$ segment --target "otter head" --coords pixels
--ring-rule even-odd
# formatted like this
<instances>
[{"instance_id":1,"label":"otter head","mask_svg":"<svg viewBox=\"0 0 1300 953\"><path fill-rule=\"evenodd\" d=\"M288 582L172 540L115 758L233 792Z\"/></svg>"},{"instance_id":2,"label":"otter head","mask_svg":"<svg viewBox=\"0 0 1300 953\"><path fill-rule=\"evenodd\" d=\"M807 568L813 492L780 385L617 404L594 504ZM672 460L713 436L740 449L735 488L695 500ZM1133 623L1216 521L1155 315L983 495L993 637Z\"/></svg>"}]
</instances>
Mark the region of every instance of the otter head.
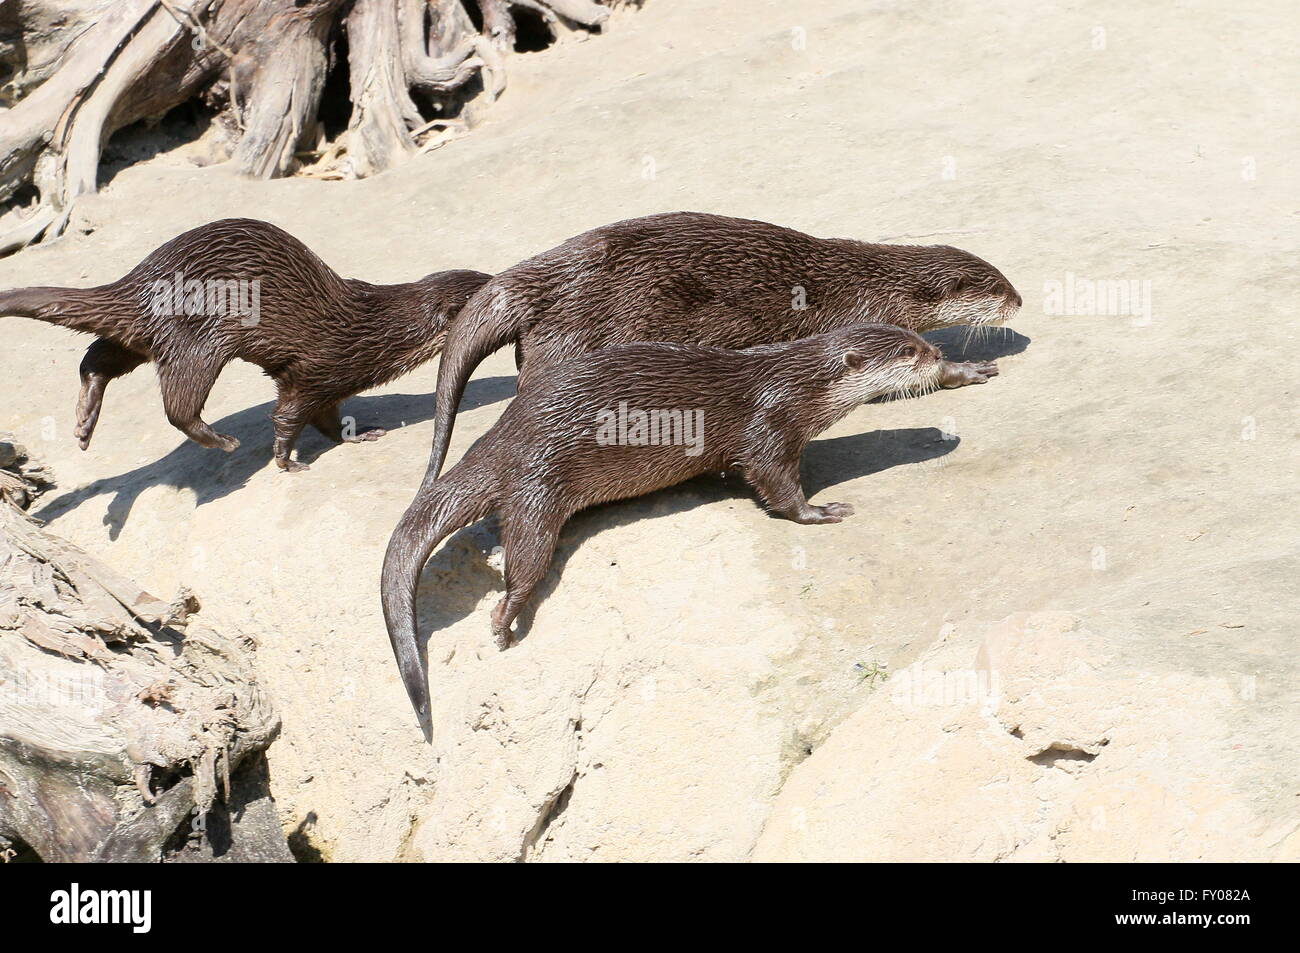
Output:
<instances>
[{"instance_id":1,"label":"otter head","mask_svg":"<svg viewBox=\"0 0 1300 953\"><path fill-rule=\"evenodd\" d=\"M414 284L426 319L436 329L445 332L447 325L457 316L468 301L492 276L481 272L466 270L449 270L427 275Z\"/></svg>"},{"instance_id":2,"label":"otter head","mask_svg":"<svg viewBox=\"0 0 1300 953\"><path fill-rule=\"evenodd\" d=\"M416 283L426 299L453 317L458 314L469 298L494 276L485 273L469 270L450 270L428 274Z\"/></svg>"},{"instance_id":3,"label":"otter head","mask_svg":"<svg viewBox=\"0 0 1300 953\"><path fill-rule=\"evenodd\" d=\"M850 407L884 395L904 391L929 391L938 387L943 356L937 348L912 331L886 324L858 324L831 334L831 352L837 364L838 379L831 389L833 402Z\"/></svg>"},{"instance_id":4,"label":"otter head","mask_svg":"<svg viewBox=\"0 0 1300 953\"><path fill-rule=\"evenodd\" d=\"M971 253L949 246L911 247L922 261L911 261L902 290L906 307L912 318L910 325L917 331L930 331L953 326L991 326L1003 324L1017 312L1022 303L1021 297L1007 279L993 266Z\"/></svg>"}]
</instances>

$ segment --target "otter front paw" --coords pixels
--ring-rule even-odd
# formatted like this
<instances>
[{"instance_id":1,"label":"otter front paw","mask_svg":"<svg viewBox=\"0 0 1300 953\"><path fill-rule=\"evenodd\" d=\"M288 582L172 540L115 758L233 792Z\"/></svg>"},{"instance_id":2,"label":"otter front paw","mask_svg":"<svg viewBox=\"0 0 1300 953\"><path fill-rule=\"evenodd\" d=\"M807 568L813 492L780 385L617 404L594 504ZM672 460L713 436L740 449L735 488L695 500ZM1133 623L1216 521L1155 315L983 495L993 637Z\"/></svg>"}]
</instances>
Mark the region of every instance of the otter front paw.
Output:
<instances>
[{"instance_id":1,"label":"otter front paw","mask_svg":"<svg viewBox=\"0 0 1300 953\"><path fill-rule=\"evenodd\" d=\"M833 502L820 507L814 507L820 509L823 514L838 520L854 515L855 511L854 507L850 504L846 503Z\"/></svg>"},{"instance_id":2,"label":"otter front paw","mask_svg":"<svg viewBox=\"0 0 1300 953\"><path fill-rule=\"evenodd\" d=\"M941 387L950 389L968 385L987 382L991 377L998 375L996 362L964 363L954 363L945 361L939 375L939 382Z\"/></svg>"},{"instance_id":3,"label":"otter front paw","mask_svg":"<svg viewBox=\"0 0 1300 953\"><path fill-rule=\"evenodd\" d=\"M352 435L344 435L343 442L349 443L372 442L386 435L387 431L381 428L370 428Z\"/></svg>"},{"instance_id":4,"label":"otter front paw","mask_svg":"<svg viewBox=\"0 0 1300 953\"><path fill-rule=\"evenodd\" d=\"M854 509L851 504L834 502L822 506L806 505L792 517L797 522L807 525L838 523L855 513Z\"/></svg>"}]
</instances>

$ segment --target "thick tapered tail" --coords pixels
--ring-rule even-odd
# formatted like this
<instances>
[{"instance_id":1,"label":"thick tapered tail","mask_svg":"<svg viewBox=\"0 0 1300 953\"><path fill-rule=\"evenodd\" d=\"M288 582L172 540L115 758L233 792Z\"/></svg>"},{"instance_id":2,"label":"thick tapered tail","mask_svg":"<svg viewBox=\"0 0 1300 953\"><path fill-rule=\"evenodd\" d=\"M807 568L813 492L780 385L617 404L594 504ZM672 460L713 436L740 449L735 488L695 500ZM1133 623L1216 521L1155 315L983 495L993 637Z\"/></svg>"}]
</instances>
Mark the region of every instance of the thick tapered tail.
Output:
<instances>
[{"instance_id":1,"label":"thick tapered tail","mask_svg":"<svg viewBox=\"0 0 1300 953\"><path fill-rule=\"evenodd\" d=\"M417 644L416 590L424 565L435 547L448 535L486 515L492 508L492 500L482 486L455 480L450 472L443 480L425 483L395 529L389 543L382 572L381 595L386 626L400 673L426 739L430 741L432 729L427 674Z\"/></svg>"},{"instance_id":2,"label":"thick tapered tail","mask_svg":"<svg viewBox=\"0 0 1300 953\"><path fill-rule=\"evenodd\" d=\"M66 289L51 287L31 287L0 291L0 316L14 316L37 319L61 325L66 316L60 305L63 301Z\"/></svg>"},{"instance_id":3,"label":"thick tapered tail","mask_svg":"<svg viewBox=\"0 0 1300 953\"><path fill-rule=\"evenodd\" d=\"M489 285L474 295L451 325L441 356L438 375L435 417L435 433L426 482L436 478L441 471L448 451L456 413L469 378L475 369L488 355L517 338L520 325L519 315L508 305L505 294Z\"/></svg>"}]
</instances>

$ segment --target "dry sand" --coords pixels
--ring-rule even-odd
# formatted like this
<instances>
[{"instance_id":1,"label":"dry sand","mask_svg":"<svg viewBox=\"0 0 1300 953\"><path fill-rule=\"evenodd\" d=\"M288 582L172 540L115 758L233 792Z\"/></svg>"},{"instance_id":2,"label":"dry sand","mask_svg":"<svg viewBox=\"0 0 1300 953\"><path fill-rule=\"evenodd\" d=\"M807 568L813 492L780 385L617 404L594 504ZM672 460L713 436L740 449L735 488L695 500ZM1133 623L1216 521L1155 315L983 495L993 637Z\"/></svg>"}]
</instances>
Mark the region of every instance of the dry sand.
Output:
<instances>
[{"instance_id":1,"label":"dry sand","mask_svg":"<svg viewBox=\"0 0 1300 953\"><path fill-rule=\"evenodd\" d=\"M496 271L593 225L656 211L692 209L764 219L823 235L960 245L997 264L1025 296L1012 330L963 349L959 335L941 338L950 351L998 355L1003 376L985 385L859 409L808 448L804 473L813 502L851 501L858 514L840 525L804 527L765 516L738 481L705 480L582 515L569 524L520 646L497 655L486 617L502 588L491 523L458 534L432 560L420 595L435 697L433 746L421 745L383 631L376 584L385 541L421 478L431 438L435 364L350 403L344 411L393 431L379 443L334 448L312 433L300 445L311 471L287 476L270 465L272 384L250 365L226 368L204 417L244 443L232 457L188 443L166 421L150 369L112 384L90 453L72 440L79 356L89 339L23 319L5 319L0 424L49 459L61 484L39 513L59 532L167 598L182 584L200 593L210 625L259 640L258 665L285 721L271 755L273 792L298 847L331 859L711 859L923 856L988 859L1271 858L1297 855L1296 446L1297 63L1290 45L1293 12L1285 2L1184 3L1174 13L1122 2L861 3L856 0L653 0L616 17L610 35L514 58L508 91L468 137L372 181L249 181L191 165L186 147L118 172L61 241L0 261L0 287L111 281L177 232L220 216L259 216L291 230L341 273L391 282L454 266ZM955 671L1009 673L994 704L896 703L917 662ZM479 369L454 436L453 459L492 424L513 392L513 360L503 351ZM1062 314L1050 292L1073 279L1135 282L1149 313Z\"/></svg>"}]
</instances>

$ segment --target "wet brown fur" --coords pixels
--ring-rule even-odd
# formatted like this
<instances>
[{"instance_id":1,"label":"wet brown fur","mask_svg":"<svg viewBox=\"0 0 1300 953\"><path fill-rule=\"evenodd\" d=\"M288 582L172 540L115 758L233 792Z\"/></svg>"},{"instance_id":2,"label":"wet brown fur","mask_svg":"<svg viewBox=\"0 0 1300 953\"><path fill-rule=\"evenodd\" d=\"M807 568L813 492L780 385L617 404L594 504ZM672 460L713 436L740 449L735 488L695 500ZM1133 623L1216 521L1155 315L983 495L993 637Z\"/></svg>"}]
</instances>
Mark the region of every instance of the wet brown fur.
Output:
<instances>
[{"instance_id":1,"label":"wet brown fur","mask_svg":"<svg viewBox=\"0 0 1300 953\"><path fill-rule=\"evenodd\" d=\"M563 525L574 513L590 505L642 495L711 471L740 470L770 510L800 523L836 523L854 511L846 504L809 505L800 483L799 461L807 442L866 400L893 391L940 386L942 355L913 332L889 325L860 324L817 336L740 351L693 345L649 343L616 346L560 365L519 393L494 426L440 479L430 473L393 533L386 555L381 588L386 623L402 676L426 735L430 729L427 677L416 646L415 595L421 569L438 543L453 532L492 513L499 513L507 593L492 614L492 629L503 649L510 639L510 625L544 575ZM622 402L635 409L703 411L701 453L691 456L683 445L602 445L597 439L598 415Z\"/></svg>"},{"instance_id":2,"label":"wet brown fur","mask_svg":"<svg viewBox=\"0 0 1300 953\"><path fill-rule=\"evenodd\" d=\"M578 354L632 341L660 341L737 348L797 339L863 321L891 323L920 333L951 325L1001 323L1021 305L1020 295L996 268L970 253L952 247L872 244L846 239L822 239L769 223L680 211L629 220L590 230L497 275L474 295L450 330L439 367L435 435L430 468L435 477L445 461L457 407L471 372L490 352L515 341L520 391L546 376L547 369ZM990 364L947 364L943 386L983 382L997 370Z\"/></svg>"},{"instance_id":3,"label":"wet brown fur","mask_svg":"<svg viewBox=\"0 0 1300 953\"><path fill-rule=\"evenodd\" d=\"M410 283L379 285L340 277L300 241L274 225L251 219L226 219L195 228L160 246L119 281L88 289L37 287L0 292L0 314L34 318L98 336L82 360L76 434L84 450L94 434L106 384L150 360L156 363L168 420L202 446L232 451L239 445L234 437L216 433L199 415L223 365L236 358L261 366L276 383L279 398L273 414L276 463L284 470L304 469L289 458L298 435L308 423L333 441L375 440L383 431L344 432L339 410L341 400L405 374L438 353L450 321L490 275L471 271L443 271ZM251 324L238 314L158 313L157 281L173 282L176 274L202 282L258 281L260 298L258 320Z\"/></svg>"}]
</instances>

